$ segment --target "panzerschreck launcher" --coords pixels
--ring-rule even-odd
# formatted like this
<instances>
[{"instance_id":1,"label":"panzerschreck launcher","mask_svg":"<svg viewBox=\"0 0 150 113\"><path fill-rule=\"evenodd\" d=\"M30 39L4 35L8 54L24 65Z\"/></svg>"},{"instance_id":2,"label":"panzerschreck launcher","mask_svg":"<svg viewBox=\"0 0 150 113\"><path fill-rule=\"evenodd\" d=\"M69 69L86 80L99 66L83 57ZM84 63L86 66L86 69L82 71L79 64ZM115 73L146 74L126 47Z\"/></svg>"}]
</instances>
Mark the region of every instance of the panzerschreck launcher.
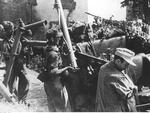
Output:
<instances>
[{"instance_id":1,"label":"panzerschreck launcher","mask_svg":"<svg viewBox=\"0 0 150 113\"><path fill-rule=\"evenodd\" d=\"M63 30L63 33L68 47L69 51L70 58L71 62L71 64L74 68L78 68L77 67L76 57L75 57L72 45L70 37L67 26L66 21L63 10L62 5L60 0L55 0L55 8L57 8L57 10L59 14L58 13L59 16L60 24Z\"/></svg>"},{"instance_id":2,"label":"panzerschreck launcher","mask_svg":"<svg viewBox=\"0 0 150 113\"><path fill-rule=\"evenodd\" d=\"M4 83L6 87L7 87L11 74L14 62L15 58L16 53L17 55L17 50L19 45L20 39L22 35L22 31L23 32L22 30L26 30L31 29L33 27L42 26L40 25L47 24L47 21L45 20L42 21L36 22L35 23L23 26L19 26L17 30L16 29L16 34L15 39L12 50L10 56L10 61L8 65L8 67L6 71L6 76L4 80Z\"/></svg>"},{"instance_id":3,"label":"panzerschreck launcher","mask_svg":"<svg viewBox=\"0 0 150 113\"><path fill-rule=\"evenodd\" d=\"M16 55L18 50L18 45L19 47L20 40L22 36L22 33L26 30L31 29L33 27L37 27L42 25L46 25L48 23L46 22L48 21L44 20L37 22L27 25L24 25L23 21L20 19L20 22L22 22L22 25L17 27L19 28L16 29L16 34L14 38L15 39L14 42L13 47L10 54L10 58L8 66L6 70L6 75L4 79L4 85L2 84L0 84L0 90L5 98L10 102L10 101L14 102L13 101L10 96L11 95L8 90L7 88L8 84L12 71Z\"/></svg>"}]
</instances>

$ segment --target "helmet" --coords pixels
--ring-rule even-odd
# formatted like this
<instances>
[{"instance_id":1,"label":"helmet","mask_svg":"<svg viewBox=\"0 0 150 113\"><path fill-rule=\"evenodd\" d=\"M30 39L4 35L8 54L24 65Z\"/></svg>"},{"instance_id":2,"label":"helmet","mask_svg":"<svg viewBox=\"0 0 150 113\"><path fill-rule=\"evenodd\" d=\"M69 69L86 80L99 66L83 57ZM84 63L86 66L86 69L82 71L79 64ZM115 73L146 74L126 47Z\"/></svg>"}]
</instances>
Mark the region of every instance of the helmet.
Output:
<instances>
[{"instance_id":1,"label":"helmet","mask_svg":"<svg viewBox=\"0 0 150 113\"><path fill-rule=\"evenodd\" d=\"M12 22L8 21L3 21L2 24L4 28L5 32L5 37L9 39L10 38L11 38L14 32L14 24Z\"/></svg>"},{"instance_id":2,"label":"helmet","mask_svg":"<svg viewBox=\"0 0 150 113\"><path fill-rule=\"evenodd\" d=\"M60 39L63 35L63 34L60 30L54 29L49 29L46 34L46 39L49 41L47 42L54 43L56 42L59 41L59 37Z\"/></svg>"},{"instance_id":3,"label":"helmet","mask_svg":"<svg viewBox=\"0 0 150 113\"><path fill-rule=\"evenodd\" d=\"M46 38L49 40L53 37L55 37L56 33L56 31L52 29L49 29L46 34Z\"/></svg>"},{"instance_id":4,"label":"helmet","mask_svg":"<svg viewBox=\"0 0 150 113\"><path fill-rule=\"evenodd\" d=\"M46 34L46 38L49 39L53 37L53 38L58 37L58 38L63 36L63 33L61 31L54 29L49 29Z\"/></svg>"},{"instance_id":5,"label":"helmet","mask_svg":"<svg viewBox=\"0 0 150 113\"><path fill-rule=\"evenodd\" d=\"M6 32L9 31L14 31L14 24L10 21L3 21L2 24Z\"/></svg>"}]
</instances>

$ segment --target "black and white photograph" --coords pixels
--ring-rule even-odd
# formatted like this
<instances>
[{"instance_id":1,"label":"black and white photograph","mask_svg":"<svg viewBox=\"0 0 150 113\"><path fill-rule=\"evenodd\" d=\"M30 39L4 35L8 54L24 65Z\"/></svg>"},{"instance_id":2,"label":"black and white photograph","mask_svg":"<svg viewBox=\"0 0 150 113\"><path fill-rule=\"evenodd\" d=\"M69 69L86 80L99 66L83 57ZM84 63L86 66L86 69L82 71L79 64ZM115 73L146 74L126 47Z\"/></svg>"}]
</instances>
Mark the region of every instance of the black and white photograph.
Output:
<instances>
[{"instance_id":1,"label":"black and white photograph","mask_svg":"<svg viewBox=\"0 0 150 113\"><path fill-rule=\"evenodd\" d=\"M0 113L23 112L150 112L150 30L150 0L0 0Z\"/></svg>"}]
</instances>

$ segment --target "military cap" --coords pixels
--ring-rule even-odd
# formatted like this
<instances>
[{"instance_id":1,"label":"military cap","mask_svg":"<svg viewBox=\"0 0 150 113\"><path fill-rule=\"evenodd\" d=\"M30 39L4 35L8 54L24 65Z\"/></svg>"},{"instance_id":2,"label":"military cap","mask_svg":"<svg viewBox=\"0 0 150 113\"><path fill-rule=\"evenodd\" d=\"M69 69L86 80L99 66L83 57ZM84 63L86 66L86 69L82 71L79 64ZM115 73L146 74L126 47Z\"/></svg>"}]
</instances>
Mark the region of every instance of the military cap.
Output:
<instances>
[{"instance_id":1,"label":"military cap","mask_svg":"<svg viewBox=\"0 0 150 113\"><path fill-rule=\"evenodd\" d=\"M48 39L52 37L62 37L63 35L63 33L62 32L55 29L49 29L46 34L46 38Z\"/></svg>"},{"instance_id":2,"label":"military cap","mask_svg":"<svg viewBox=\"0 0 150 113\"><path fill-rule=\"evenodd\" d=\"M126 48L116 48L115 55L116 55L122 58L130 64L134 66L135 66L137 65L133 62L133 58L135 55L136 54L132 51Z\"/></svg>"}]
</instances>

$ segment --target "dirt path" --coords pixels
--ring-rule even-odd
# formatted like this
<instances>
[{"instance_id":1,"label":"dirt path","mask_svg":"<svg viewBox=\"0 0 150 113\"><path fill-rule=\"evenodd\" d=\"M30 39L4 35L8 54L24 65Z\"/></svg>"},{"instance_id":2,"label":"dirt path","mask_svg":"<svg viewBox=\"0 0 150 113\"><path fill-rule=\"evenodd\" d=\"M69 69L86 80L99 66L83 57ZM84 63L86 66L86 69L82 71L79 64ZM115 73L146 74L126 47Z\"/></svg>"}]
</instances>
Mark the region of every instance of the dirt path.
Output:
<instances>
[{"instance_id":1,"label":"dirt path","mask_svg":"<svg viewBox=\"0 0 150 113\"><path fill-rule=\"evenodd\" d=\"M43 83L41 82L37 79L38 73L34 71L30 70L27 68L26 67L27 75L30 81L30 85L29 92L27 96L27 102L31 104L30 109L31 107L32 111L37 112L48 112L47 101L46 95L43 87ZM5 72L4 70L0 69L0 79L3 80L3 75ZM2 65L3 64L0 64L0 68Z\"/></svg>"},{"instance_id":2,"label":"dirt path","mask_svg":"<svg viewBox=\"0 0 150 113\"><path fill-rule=\"evenodd\" d=\"M43 83L41 82L37 79L38 73L34 71L27 69L25 70L27 70L27 74L29 78L30 82L30 87L29 92L27 98L27 103L28 101L31 105L32 109L35 109L35 111L40 112L48 112L47 101L46 95L43 87Z\"/></svg>"}]
</instances>

